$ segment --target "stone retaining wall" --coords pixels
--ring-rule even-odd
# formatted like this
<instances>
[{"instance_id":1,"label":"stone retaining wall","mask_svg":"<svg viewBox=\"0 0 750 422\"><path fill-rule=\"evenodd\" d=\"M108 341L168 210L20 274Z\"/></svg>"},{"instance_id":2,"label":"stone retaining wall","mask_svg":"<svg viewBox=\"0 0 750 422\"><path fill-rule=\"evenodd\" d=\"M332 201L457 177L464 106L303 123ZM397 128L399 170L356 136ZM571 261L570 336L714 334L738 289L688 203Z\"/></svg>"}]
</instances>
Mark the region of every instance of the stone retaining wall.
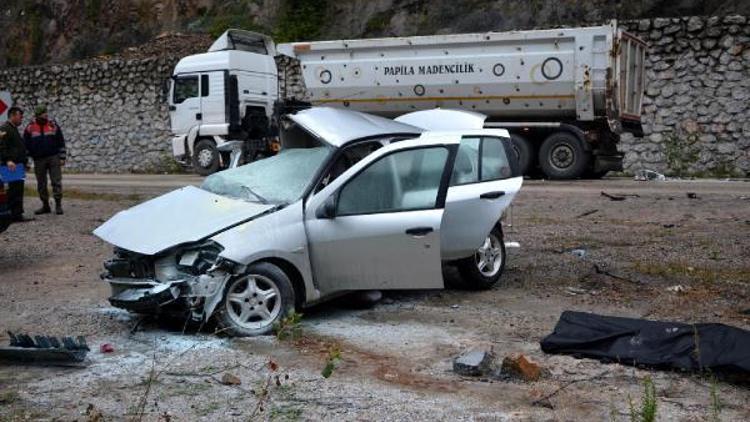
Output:
<instances>
[{"instance_id":1,"label":"stone retaining wall","mask_svg":"<svg viewBox=\"0 0 750 422\"><path fill-rule=\"evenodd\" d=\"M171 73L178 58L163 57L138 60L113 59L82 62L66 65L14 68L0 70L0 90L10 90L16 104L25 109L27 122L32 116L34 108L39 104L47 104L50 116L58 121L66 138L68 151L67 169L84 172L148 172L167 171L174 168L171 152L167 103L162 99L162 83Z\"/></svg>"},{"instance_id":2,"label":"stone retaining wall","mask_svg":"<svg viewBox=\"0 0 750 422\"><path fill-rule=\"evenodd\" d=\"M643 114L645 137L640 139L627 135L623 137L620 148L626 154L625 167L630 172L643 168L680 175L750 176L750 20L743 16L718 17L662 18L623 23L628 29L649 43L647 62L647 83Z\"/></svg>"}]
</instances>

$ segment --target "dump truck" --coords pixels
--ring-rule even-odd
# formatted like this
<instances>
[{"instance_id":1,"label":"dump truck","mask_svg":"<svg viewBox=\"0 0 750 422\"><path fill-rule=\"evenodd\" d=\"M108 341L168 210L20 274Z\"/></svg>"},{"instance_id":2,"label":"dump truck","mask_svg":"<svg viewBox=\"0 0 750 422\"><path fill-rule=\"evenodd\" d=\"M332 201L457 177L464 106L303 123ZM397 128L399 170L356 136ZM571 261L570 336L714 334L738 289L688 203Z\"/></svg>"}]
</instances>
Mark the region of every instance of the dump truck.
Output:
<instances>
[{"instance_id":1,"label":"dump truck","mask_svg":"<svg viewBox=\"0 0 750 422\"><path fill-rule=\"evenodd\" d=\"M386 117L435 108L462 109L487 115L484 127L509 129L524 174L558 179L593 178L622 169L622 155L616 148L623 131L641 135L641 110L645 79L644 67L647 44L613 22L592 27L370 39L299 42L275 45L271 37L246 31L228 30L210 47L209 52L184 58L176 65L170 90L174 156L193 164L199 173L207 174L229 164L229 151L241 145L245 162L259 155L272 154L278 146L279 116L312 105L325 105L361 111ZM298 66L299 77L291 80L288 66Z\"/></svg>"}]
</instances>

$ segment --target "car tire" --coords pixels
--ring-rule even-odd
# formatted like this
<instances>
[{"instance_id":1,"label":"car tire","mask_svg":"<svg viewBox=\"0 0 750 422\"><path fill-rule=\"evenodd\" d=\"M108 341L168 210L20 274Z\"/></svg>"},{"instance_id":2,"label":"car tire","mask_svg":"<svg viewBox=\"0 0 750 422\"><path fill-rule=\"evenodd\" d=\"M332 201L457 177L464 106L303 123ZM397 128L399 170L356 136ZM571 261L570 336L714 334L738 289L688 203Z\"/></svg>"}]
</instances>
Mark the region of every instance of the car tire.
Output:
<instances>
[{"instance_id":1,"label":"car tire","mask_svg":"<svg viewBox=\"0 0 750 422\"><path fill-rule=\"evenodd\" d=\"M279 321L293 312L295 305L295 293L291 282L285 272L271 263L262 262L250 266L245 274L231 279L227 283L223 298L217 307L215 318L220 331L228 335L238 337L256 336L270 333Z\"/></svg>"},{"instance_id":2,"label":"car tire","mask_svg":"<svg viewBox=\"0 0 750 422\"><path fill-rule=\"evenodd\" d=\"M534 151L535 148L529 140L522 136L517 134L510 134L511 142L514 150L517 155L520 173L525 176L529 174L535 164L536 155Z\"/></svg>"},{"instance_id":3,"label":"car tire","mask_svg":"<svg viewBox=\"0 0 750 422\"><path fill-rule=\"evenodd\" d=\"M202 139L195 144L193 156L193 165L194 169L199 175L206 176L216 172L220 166L220 153L218 150L214 141L207 139Z\"/></svg>"},{"instance_id":4,"label":"car tire","mask_svg":"<svg viewBox=\"0 0 750 422\"><path fill-rule=\"evenodd\" d=\"M473 290L484 290L492 288L500 279L504 270L506 258L506 253L502 229L501 225L498 223L492 230L483 244L474 255L457 261L456 266L461 276L461 282L463 287ZM488 259L491 260L492 267L487 266ZM483 268L481 263L484 258L485 264ZM488 244L492 250L487 251Z\"/></svg>"},{"instance_id":5,"label":"car tire","mask_svg":"<svg viewBox=\"0 0 750 422\"><path fill-rule=\"evenodd\" d=\"M591 158L590 153L584 150L583 146L578 138L570 133L561 131L552 134L545 139L539 151L539 162L542 170L549 179L575 179L583 176L589 165Z\"/></svg>"}]
</instances>

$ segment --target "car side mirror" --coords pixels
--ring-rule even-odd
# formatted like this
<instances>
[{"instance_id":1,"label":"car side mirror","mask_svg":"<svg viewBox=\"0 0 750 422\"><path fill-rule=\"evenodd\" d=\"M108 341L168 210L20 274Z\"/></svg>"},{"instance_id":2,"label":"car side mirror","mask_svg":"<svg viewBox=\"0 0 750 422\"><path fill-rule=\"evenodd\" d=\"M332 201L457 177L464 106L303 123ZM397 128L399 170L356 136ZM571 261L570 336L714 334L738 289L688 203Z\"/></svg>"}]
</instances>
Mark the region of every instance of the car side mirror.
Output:
<instances>
[{"instance_id":1,"label":"car side mirror","mask_svg":"<svg viewBox=\"0 0 750 422\"><path fill-rule=\"evenodd\" d=\"M316 217L320 219L334 219L336 212L336 193L328 197L320 207L316 211Z\"/></svg>"}]
</instances>

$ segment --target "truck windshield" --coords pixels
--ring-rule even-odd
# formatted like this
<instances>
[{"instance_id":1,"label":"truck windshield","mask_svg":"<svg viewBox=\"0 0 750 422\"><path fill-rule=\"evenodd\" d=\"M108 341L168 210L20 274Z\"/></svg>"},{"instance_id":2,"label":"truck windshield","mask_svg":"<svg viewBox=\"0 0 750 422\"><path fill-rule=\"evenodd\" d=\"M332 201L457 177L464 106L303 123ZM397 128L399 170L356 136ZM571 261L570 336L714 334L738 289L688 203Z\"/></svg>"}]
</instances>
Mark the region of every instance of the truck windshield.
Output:
<instances>
[{"instance_id":1,"label":"truck windshield","mask_svg":"<svg viewBox=\"0 0 750 422\"><path fill-rule=\"evenodd\" d=\"M301 197L308 185L312 183L317 170L324 164L331 151L330 147L317 147L313 148L295 148L282 150L279 154L232 169L219 172L207 177L200 188L216 194L252 202L281 204L294 202Z\"/></svg>"}]
</instances>

